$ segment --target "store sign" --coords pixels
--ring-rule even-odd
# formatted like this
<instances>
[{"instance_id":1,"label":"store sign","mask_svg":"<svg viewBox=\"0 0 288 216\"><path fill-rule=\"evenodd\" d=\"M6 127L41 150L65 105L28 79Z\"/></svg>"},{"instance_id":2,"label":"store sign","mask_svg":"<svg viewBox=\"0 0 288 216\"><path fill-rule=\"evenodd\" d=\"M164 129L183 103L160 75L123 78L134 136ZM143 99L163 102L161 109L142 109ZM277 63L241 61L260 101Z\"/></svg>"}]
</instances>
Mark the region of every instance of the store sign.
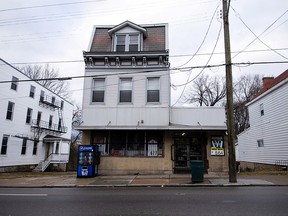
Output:
<instances>
[{"instance_id":1,"label":"store sign","mask_svg":"<svg viewBox=\"0 0 288 216\"><path fill-rule=\"evenodd\" d=\"M223 156L225 155L224 146L224 142L223 137L212 137L211 140L211 155L214 156Z\"/></svg>"}]
</instances>

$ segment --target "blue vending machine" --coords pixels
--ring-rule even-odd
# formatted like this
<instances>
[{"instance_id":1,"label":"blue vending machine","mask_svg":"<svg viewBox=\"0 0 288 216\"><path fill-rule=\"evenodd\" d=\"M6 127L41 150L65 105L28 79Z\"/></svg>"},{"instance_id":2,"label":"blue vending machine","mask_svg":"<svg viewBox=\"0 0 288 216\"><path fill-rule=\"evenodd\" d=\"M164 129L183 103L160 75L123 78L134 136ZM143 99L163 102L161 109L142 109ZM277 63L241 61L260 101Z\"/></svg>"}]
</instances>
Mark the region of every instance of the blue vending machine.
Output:
<instances>
[{"instance_id":1,"label":"blue vending machine","mask_svg":"<svg viewBox=\"0 0 288 216\"><path fill-rule=\"evenodd\" d=\"M100 155L98 151L97 152L97 147L93 145L79 145L78 148L78 160L77 173L77 177L93 177L97 175L98 173L98 166L100 162Z\"/></svg>"}]
</instances>

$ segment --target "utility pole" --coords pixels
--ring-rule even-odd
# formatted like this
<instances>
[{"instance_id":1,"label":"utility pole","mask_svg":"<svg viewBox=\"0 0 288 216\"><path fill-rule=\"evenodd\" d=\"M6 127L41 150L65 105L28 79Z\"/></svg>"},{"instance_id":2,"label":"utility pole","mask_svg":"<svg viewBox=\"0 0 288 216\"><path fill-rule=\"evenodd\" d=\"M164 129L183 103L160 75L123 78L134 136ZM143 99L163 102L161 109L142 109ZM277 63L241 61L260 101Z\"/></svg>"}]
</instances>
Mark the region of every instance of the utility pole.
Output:
<instances>
[{"instance_id":1,"label":"utility pole","mask_svg":"<svg viewBox=\"0 0 288 216\"><path fill-rule=\"evenodd\" d=\"M228 142L228 152L229 174L229 182L232 183L236 183L237 181L236 167L235 148L235 136L233 108L233 86L231 58L230 40L229 27L229 20L228 18L229 14L229 10L230 0L222 0L223 10L223 14L224 34L225 54L226 76L226 87L227 109L227 116ZM228 4L229 1L229 6Z\"/></svg>"}]
</instances>

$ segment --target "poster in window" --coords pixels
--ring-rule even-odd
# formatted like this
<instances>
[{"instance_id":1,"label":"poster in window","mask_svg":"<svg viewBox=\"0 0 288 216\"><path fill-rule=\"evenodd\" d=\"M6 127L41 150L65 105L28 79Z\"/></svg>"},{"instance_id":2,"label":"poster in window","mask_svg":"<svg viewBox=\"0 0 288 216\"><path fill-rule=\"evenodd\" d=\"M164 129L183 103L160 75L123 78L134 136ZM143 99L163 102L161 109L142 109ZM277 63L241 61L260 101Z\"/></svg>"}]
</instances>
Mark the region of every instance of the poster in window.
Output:
<instances>
[{"instance_id":1,"label":"poster in window","mask_svg":"<svg viewBox=\"0 0 288 216\"><path fill-rule=\"evenodd\" d=\"M224 146L224 142L223 137L219 136L216 137L216 136L211 138L211 155L214 156L223 156L225 155Z\"/></svg>"},{"instance_id":2,"label":"poster in window","mask_svg":"<svg viewBox=\"0 0 288 216\"><path fill-rule=\"evenodd\" d=\"M158 154L158 148L157 141L153 139L152 139L148 141L148 156L150 157L159 155Z\"/></svg>"}]
</instances>

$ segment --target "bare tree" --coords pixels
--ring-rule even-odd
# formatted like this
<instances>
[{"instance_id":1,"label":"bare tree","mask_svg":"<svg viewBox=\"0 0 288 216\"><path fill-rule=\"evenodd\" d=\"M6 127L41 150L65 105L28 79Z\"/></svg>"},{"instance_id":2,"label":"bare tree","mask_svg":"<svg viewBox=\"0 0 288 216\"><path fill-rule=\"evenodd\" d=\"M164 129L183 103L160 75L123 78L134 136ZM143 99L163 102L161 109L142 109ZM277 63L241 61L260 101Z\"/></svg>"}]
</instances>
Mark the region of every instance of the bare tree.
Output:
<instances>
[{"instance_id":1,"label":"bare tree","mask_svg":"<svg viewBox=\"0 0 288 216\"><path fill-rule=\"evenodd\" d=\"M72 123L71 143L70 150L70 156L68 166L68 170L77 170L77 166L78 150L78 141L81 140L82 132L77 130L76 128L82 124L82 113L80 109L80 106L76 105L76 109L73 110Z\"/></svg>"},{"instance_id":2,"label":"bare tree","mask_svg":"<svg viewBox=\"0 0 288 216\"><path fill-rule=\"evenodd\" d=\"M192 85L189 89L187 93L185 93L181 99L182 104L183 103L187 103L196 104L200 106L214 106L218 104L225 98L226 94L226 87L224 78L219 76L209 77L209 75L202 74L199 78L194 81Z\"/></svg>"},{"instance_id":3,"label":"bare tree","mask_svg":"<svg viewBox=\"0 0 288 216\"><path fill-rule=\"evenodd\" d=\"M68 92L69 83L65 81L60 79L59 74L59 70L52 67L51 68L49 64L47 64L43 67L42 65L26 65L17 69L21 71L25 74L30 78L37 81L38 83L47 88L66 99L70 98L71 94L72 93Z\"/></svg>"},{"instance_id":4,"label":"bare tree","mask_svg":"<svg viewBox=\"0 0 288 216\"><path fill-rule=\"evenodd\" d=\"M255 75L244 75L240 77L239 78L234 85L234 113L235 129L235 133L236 135L242 132L250 126L249 123L249 115L248 110L246 104L251 101L258 92L262 86L262 77L264 77L257 74Z\"/></svg>"}]
</instances>

